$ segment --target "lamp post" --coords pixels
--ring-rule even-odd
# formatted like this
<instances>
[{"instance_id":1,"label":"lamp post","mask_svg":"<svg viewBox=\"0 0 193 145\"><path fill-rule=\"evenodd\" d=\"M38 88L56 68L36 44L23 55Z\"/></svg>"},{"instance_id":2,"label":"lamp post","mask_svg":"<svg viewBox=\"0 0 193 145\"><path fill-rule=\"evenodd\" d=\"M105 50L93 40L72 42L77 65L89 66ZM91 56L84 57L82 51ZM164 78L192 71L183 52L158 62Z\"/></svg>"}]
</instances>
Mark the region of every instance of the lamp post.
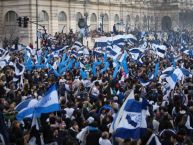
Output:
<instances>
[{"instance_id":1,"label":"lamp post","mask_svg":"<svg viewBox=\"0 0 193 145\"><path fill-rule=\"evenodd\" d=\"M102 12L100 15L102 22L101 27L102 35L103 33L103 26L104 16L105 16Z\"/></svg>"},{"instance_id":2,"label":"lamp post","mask_svg":"<svg viewBox=\"0 0 193 145\"><path fill-rule=\"evenodd\" d=\"M150 16L148 16L148 32L149 30L149 26Z\"/></svg>"},{"instance_id":3,"label":"lamp post","mask_svg":"<svg viewBox=\"0 0 193 145\"><path fill-rule=\"evenodd\" d=\"M86 11L84 14L86 22L86 28L87 26L88 14Z\"/></svg>"},{"instance_id":4,"label":"lamp post","mask_svg":"<svg viewBox=\"0 0 193 145\"><path fill-rule=\"evenodd\" d=\"M37 50L39 48L38 43L38 0L36 0L36 42Z\"/></svg>"}]
</instances>

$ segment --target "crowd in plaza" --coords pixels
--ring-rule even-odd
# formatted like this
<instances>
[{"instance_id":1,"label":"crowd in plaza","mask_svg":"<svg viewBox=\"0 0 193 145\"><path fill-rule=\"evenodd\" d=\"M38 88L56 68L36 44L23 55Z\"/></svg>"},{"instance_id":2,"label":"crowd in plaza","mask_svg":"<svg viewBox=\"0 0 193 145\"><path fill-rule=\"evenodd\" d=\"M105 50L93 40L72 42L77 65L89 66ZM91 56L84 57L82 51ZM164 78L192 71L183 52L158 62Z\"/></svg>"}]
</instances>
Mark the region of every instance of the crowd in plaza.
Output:
<instances>
[{"instance_id":1,"label":"crowd in plaza","mask_svg":"<svg viewBox=\"0 0 193 145\"><path fill-rule=\"evenodd\" d=\"M129 43L126 39L117 58L116 58L106 51L102 51L98 48L88 48L80 43L78 35L71 30L69 34L57 33L52 37L41 40L41 48L37 50L31 43L29 46L18 46L17 49L5 47L0 49L0 143L7 145L101 145L193 145L193 79L192 75L193 71L193 44L192 35L189 31L174 32L176 31L162 32L132 32L132 36L137 38ZM131 96L132 92L134 99L139 103L143 97L147 100L146 125L146 132L142 134L136 139L128 135L127 139L126 137L116 136L116 131L111 131L112 124L128 96ZM38 123L34 126L32 124L33 116L27 116L21 119L17 119L18 112L15 106L28 99L35 99L40 100L45 96L48 89L54 83L57 87L57 91L60 104L60 110L43 114L37 119ZM162 55L153 49L153 45L166 47ZM179 72L173 86L170 80L175 74L175 72ZM155 138L153 144L151 139L153 134ZM105 35L114 37L110 33Z\"/></svg>"}]
</instances>

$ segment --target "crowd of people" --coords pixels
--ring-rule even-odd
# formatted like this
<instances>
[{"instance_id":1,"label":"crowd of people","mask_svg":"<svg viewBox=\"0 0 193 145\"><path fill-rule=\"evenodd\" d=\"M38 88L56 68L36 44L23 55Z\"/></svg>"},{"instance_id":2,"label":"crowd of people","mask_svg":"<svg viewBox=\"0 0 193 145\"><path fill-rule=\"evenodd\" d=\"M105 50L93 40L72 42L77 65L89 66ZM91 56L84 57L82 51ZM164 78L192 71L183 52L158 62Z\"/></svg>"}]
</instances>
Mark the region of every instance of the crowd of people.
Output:
<instances>
[{"instance_id":1,"label":"crowd of people","mask_svg":"<svg viewBox=\"0 0 193 145\"><path fill-rule=\"evenodd\" d=\"M28 55L33 63L32 67L26 66L26 51L17 50L11 51L7 48L1 49L1 59L4 51L9 51L9 62L0 67L0 142L5 145L64 145L147 145L151 135L154 134L158 137L159 141L162 145L193 145L193 76L185 77L176 83L175 88L171 89L167 95L165 94L164 85L166 81L160 79L163 70L171 66L178 68L182 67L193 73L193 57L180 51L185 42L189 50L192 46L192 40L191 35L186 32L181 33L175 32L168 32L166 39L163 34L159 36L154 33L146 33L142 36L135 32L135 36L137 37L137 41L131 45L125 45L123 49L123 54L127 53L127 66L129 71L127 74L122 66L115 76L115 68L113 59L104 55L97 55L93 53L94 49L88 49L89 55L81 54L77 56L71 50L77 51L73 44L77 39L76 35L72 31L68 34L55 34L54 40L50 39L42 42L42 48L37 50L31 46L32 51L36 53ZM147 125L146 133L142 135L140 139L136 140L130 138L124 139L115 137L109 130L111 125L124 101L129 95L132 90L134 90L134 98L139 101L143 96L149 101L148 110L149 112L146 117ZM47 89L51 84L57 84L58 91L61 109L60 111L43 114L38 118L39 126L39 130L36 126L32 126L32 117L26 117L21 121L17 121L16 117L17 113L15 107L21 102L28 98L35 98L40 99L44 96ZM141 60L134 60L128 51L132 48L140 46L141 41L147 42L146 50L143 52L144 56ZM153 41L166 45L167 49L163 58L156 55L149 50ZM159 62L159 71L157 76L146 85L141 84L141 80L147 81L150 73L154 72L156 62ZM26 67L24 73L16 81L16 69L14 64L22 64ZM69 66L70 60L66 65L66 69L60 72L59 65L63 58L66 59L76 60ZM69 47L60 51L55 52L52 41L56 41L58 47L68 45ZM48 59L53 68L45 67L35 67L35 64L45 64ZM98 61L102 62L96 66L96 75L92 70L93 64ZM104 61L110 64L107 69L101 72L105 65ZM80 132L85 129L87 129L86 133L80 137ZM41 61L38 62L37 54L42 56ZM175 59L177 55L180 59ZM55 71L59 72L59 76Z\"/></svg>"}]
</instances>

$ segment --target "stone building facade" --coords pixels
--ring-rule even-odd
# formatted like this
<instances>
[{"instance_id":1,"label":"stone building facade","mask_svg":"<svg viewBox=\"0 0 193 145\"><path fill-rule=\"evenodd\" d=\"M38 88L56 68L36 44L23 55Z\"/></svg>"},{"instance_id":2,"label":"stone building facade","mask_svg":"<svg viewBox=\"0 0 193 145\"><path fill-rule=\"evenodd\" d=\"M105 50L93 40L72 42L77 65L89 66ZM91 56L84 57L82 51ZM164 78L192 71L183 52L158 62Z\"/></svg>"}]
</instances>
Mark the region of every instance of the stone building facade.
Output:
<instances>
[{"instance_id":1,"label":"stone building facade","mask_svg":"<svg viewBox=\"0 0 193 145\"><path fill-rule=\"evenodd\" d=\"M150 30L154 31L167 30L174 28L180 28L191 27L193 20L192 10L191 12L193 1L191 0L0 0L0 40L2 40L6 37L11 38L18 36L21 43L27 44L30 42L34 43L36 39L36 32L37 28L35 23L38 19L39 24L46 27L47 31L52 35L56 32L62 32L60 31L68 32L70 28L74 31L79 31L78 22L80 18L85 18L89 26L90 30L93 30L103 26L103 31L113 31L113 24L121 24L117 25L117 29L124 31L126 30L137 29L146 31ZM17 18L19 16L27 16L34 23L29 23L27 28L22 28L18 27ZM38 29L43 29L40 25ZM191 19L188 17L189 15Z\"/></svg>"}]
</instances>

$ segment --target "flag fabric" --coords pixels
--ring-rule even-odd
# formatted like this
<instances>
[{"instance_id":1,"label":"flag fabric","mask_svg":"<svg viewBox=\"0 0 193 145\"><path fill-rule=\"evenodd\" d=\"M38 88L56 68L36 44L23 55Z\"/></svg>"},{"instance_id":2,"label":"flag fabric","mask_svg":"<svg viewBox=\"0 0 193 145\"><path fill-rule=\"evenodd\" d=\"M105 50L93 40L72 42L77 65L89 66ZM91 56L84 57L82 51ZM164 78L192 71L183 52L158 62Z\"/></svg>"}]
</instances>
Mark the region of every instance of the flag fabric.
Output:
<instances>
[{"instance_id":1,"label":"flag fabric","mask_svg":"<svg viewBox=\"0 0 193 145\"><path fill-rule=\"evenodd\" d=\"M33 117L31 125L31 129L33 126L36 126L36 129L39 130L40 129L38 121L36 117L34 115Z\"/></svg>"},{"instance_id":2,"label":"flag fabric","mask_svg":"<svg viewBox=\"0 0 193 145\"><path fill-rule=\"evenodd\" d=\"M113 79L115 79L119 70L120 66L118 62L116 60L115 63L116 61L116 66L113 73Z\"/></svg>"},{"instance_id":3,"label":"flag fabric","mask_svg":"<svg viewBox=\"0 0 193 145\"><path fill-rule=\"evenodd\" d=\"M188 115L187 118L185 125L187 129L193 130L192 126L191 128L190 119L190 115Z\"/></svg>"},{"instance_id":4,"label":"flag fabric","mask_svg":"<svg viewBox=\"0 0 193 145\"><path fill-rule=\"evenodd\" d=\"M142 86L146 86L150 84L150 81L148 80L142 80L141 78L140 83Z\"/></svg>"},{"instance_id":5,"label":"flag fabric","mask_svg":"<svg viewBox=\"0 0 193 145\"><path fill-rule=\"evenodd\" d=\"M188 77L192 77L192 73L188 70L184 68L180 68L181 71L184 76Z\"/></svg>"},{"instance_id":6,"label":"flag fabric","mask_svg":"<svg viewBox=\"0 0 193 145\"><path fill-rule=\"evenodd\" d=\"M124 56L124 58L121 63L121 64L123 68L125 73L128 74L129 72L126 59L126 56Z\"/></svg>"},{"instance_id":7,"label":"flag fabric","mask_svg":"<svg viewBox=\"0 0 193 145\"><path fill-rule=\"evenodd\" d=\"M105 61L107 62L104 62L104 67L105 68L101 69L101 73L106 72L106 71L109 67L110 66L109 62Z\"/></svg>"},{"instance_id":8,"label":"flag fabric","mask_svg":"<svg viewBox=\"0 0 193 145\"><path fill-rule=\"evenodd\" d=\"M142 53L138 56L137 60L138 58L138 62L142 65L143 65L143 61L142 60L145 55L146 54Z\"/></svg>"},{"instance_id":9,"label":"flag fabric","mask_svg":"<svg viewBox=\"0 0 193 145\"><path fill-rule=\"evenodd\" d=\"M81 76L83 80L87 78L87 73L85 72L81 69L80 70L80 76Z\"/></svg>"},{"instance_id":10,"label":"flag fabric","mask_svg":"<svg viewBox=\"0 0 193 145\"><path fill-rule=\"evenodd\" d=\"M167 82L169 83L171 88L174 89L175 86L177 82L181 80L185 77L192 77L192 73L188 70L184 68L176 68L170 76L166 78Z\"/></svg>"},{"instance_id":11,"label":"flag fabric","mask_svg":"<svg viewBox=\"0 0 193 145\"><path fill-rule=\"evenodd\" d=\"M115 132L115 137L125 138L123 139L131 138L136 140L142 137L142 135L146 132L147 124L146 120L147 108L147 104L148 104L146 99L144 97L141 102L134 99L128 99L124 107L122 116Z\"/></svg>"},{"instance_id":12,"label":"flag fabric","mask_svg":"<svg viewBox=\"0 0 193 145\"><path fill-rule=\"evenodd\" d=\"M172 73L168 78L167 76L166 80L169 84L171 89L174 89L176 84L178 80L178 74L177 76L176 72Z\"/></svg>"},{"instance_id":13,"label":"flag fabric","mask_svg":"<svg viewBox=\"0 0 193 145\"><path fill-rule=\"evenodd\" d=\"M172 66L170 67L168 67L164 70L162 72L160 76L161 79L163 79L169 76L173 73L174 69Z\"/></svg>"},{"instance_id":14,"label":"flag fabric","mask_svg":"<svg viewBox=\"0 0 193 145\"><path fill-rule=\"evenodd\" d=\"M39 101L35 109L35 113L38 118L42 113L48 113L56 111L59 111L60 110L60 106L58 93L56 89L56 85L55 84L51 86L45 94L45 96L40 100Z\"/></svg>"},{"instance_id":15,"label":"flag fabric","mask_svg":"<svg viewBox=\"0 0 193 145\"><path fill-rule=\"evenodd\" d=\"M162 88L163 96L163 100L168 101L168 100L171 90L169 83L165 83L167 82L163 83Z\"/></svg>"},{"instance_id":16,"label":"flag fabric","mask_svg":"<svg viewBox=\"0 0 193 145\"><path fill-rule=\"evenodd\" d=\"M109 132L111 133L115 132L119 124L124 112L124 107L125 109L126 103L129 101L127 100L134 99L134 90L131 90L130 94L129 95L123 103L121 107L122 108L120 108L118 113L113 121L113 122L110 127ZM112 88L110 88L111 92L111 94L114 94Z\"/></svg>"},{"instance_id":17,"label":"flag fabric","mask_svg":"<svg viewBox=\"0 0 193 145\"><path fill-rule=\"evenodd\" d=\"M96 61L98 62L94 62L92 68L92 72L95 77L97 75L96 68L97 66L102 64L102 62L100 61Z\"/></svg>"},{"instance_id":18,"label":"flag fabric","mask_svg":"<svg viewBox=\"0 0 193 145\"><path fill-rule=\"evenodd\" d=\"M23 64L17 63L14 65L15 69L15 74L16 76L20 76L23 75L23 74L25 70L25 66Z\"/></svg>"},{"instance_id":19,"label":"flag fabric","mask_svg":"<svg viewBox=\"0 0 193 145\"><path fill-rule=\"evenodd\" d=\"M126 42L128 43L132 43L132 44L136 42L137 40L137 39L134 35L130 34L126 34L128 35L118 35L111 37L103 37L97 38L95 39L95 43L94 48L103 48L108 47L106 46L110 44L112 45L116 45L121 48L123 48L124 47Z\"/></svg>"},{"instance_id":20,"label":"flag fabric","mask_svg":"<svg viewBox=\"0 0 193 145\"><path fill-rule=\"evenodd\" d=\"M10 56L8 51L1 50L0 59L0 68L4 68L8 63L9 65Z\"/></svg>"},{"instance_id":21,"label":"flag fabric","mask_svg":"<svg viewBox=\"0 0 193 145\"><path fill-rule=\"evenodd\" d=\"M156 53L159 57L164 58L165 56L166 49L167 49L165 45L162 45L152 44L152 47L155 52L155 55Z\"/></svg>"},{"instance_id":22,"label":"flag fabric","mask_svg":"<svg viewBox=\"0 0 193 145\"><path fill-rule=\"evenodd\" d=\"M161 144L158 137L153 133L150 137L146 144L147 145L161 145Z\"/></svg>"},{"instance_id":23,"label":"flag fabric","mask_svg":"<svg viewBox=\"0 0 193 145\"><path fill-rule=\"evenodd\" d=\"M18 104L15 109L18 113L16 116L17 120L21 121L22 120L27 117L32 117L33 114L35 110L35 107L38 102L38 100L36 99L28 99L26 100L25 100Z\"/></svg>"},{"instance_id":24,"label":"flag fabric","mask_svg":"<svg viewBox=\"0 0 193 145\"><path fill-rule=\"evenodd\" d=\"M155 80L157 76L158 76L159 70L159 62L157 62L155 66L154 77Z\"/></svg>"},{"instance_id":25,"label":"flag fabric","mask_svg":"<svg viewBox=\"0 0 193 145\"><path fill-rule=\"evenodd\" d=\"M77 51L81 49L83 45L81 42L77 41L76 40L73 47L76 48Z\"/></svg>"}]
</instances>

